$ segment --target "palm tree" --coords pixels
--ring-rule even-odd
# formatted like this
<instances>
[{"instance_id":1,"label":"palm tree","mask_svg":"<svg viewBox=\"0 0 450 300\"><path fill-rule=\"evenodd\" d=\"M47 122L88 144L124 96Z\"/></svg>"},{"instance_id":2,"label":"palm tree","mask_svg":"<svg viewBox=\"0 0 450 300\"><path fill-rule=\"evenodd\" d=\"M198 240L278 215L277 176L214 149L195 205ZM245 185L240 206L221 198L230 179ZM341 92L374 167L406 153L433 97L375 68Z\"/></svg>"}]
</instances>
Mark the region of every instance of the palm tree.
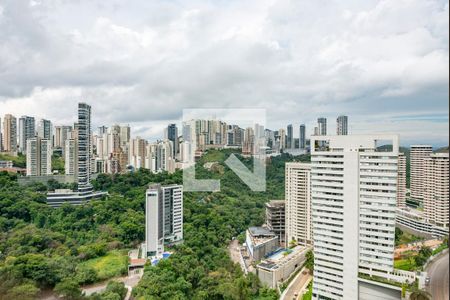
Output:
<instances>
[{"instance_id":1,"label":"palm tree","mask_svg":"<svg viewBox=\"0 0 450 300\"><path fill-rule=\"evenodd\" d=\"M431 298L431 294L423 290L416 290L410 294L410 300L430 300Z\"/></svg>"}]
</instances>

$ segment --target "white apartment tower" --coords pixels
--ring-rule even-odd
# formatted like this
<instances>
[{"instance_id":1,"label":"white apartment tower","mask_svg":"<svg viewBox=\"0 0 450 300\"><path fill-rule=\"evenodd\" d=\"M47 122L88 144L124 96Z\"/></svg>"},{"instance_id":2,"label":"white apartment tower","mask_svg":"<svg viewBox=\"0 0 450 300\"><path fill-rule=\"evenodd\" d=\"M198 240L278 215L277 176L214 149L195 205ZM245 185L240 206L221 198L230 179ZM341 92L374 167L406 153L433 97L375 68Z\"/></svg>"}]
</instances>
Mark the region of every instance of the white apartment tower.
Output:
<instances>
[{"instance_id":1,"label":"white apartment tower","mask_svg":"<svg viewBox=\"0 0 450 300\"><path fill-rule=\"evenodd\" d=\"M431 223L438 226L448 228L449 226L449 152L445 153L435 153L430 155L428 159L425 160L425 172L423 178L423 183L424 187L423 194L424 211L426 219Z\"/></svg>"},{"instance_id":2,"label":"white apartment tower","mask_svg":"<svg viewBox=\"0 0 450 300\"><path fill-rule=\"evenodd\" d=\"M311 203L311 191L310 187L311 179L311 163L290 162L285 164L285 210L286 222L285 220L286 241L287 245L292 241L305 245L312 243L312 230Z\"/></svg>"},{"instance_id":3,"label":"white apartment tower","mask_svg":"<svg viewBox=\"0 0 450 300\"><path fill-rule=\"evenodd\" d=\"M406 181L406 157L404 153L399 153L398 160L398 169L397 190L397 207L402 208L406 208L406 186L407 188Z\"/></svg>"},{"instance_id":4,"label":"white apartment tower","mask_svg":"<svg viewBox=\"0 0 450 300\"><path fill-rule=\"evenodd\" d=\"M397 170L399 142L397 135L343 135L341 136L313 136L311 142L311 182L314 255L315 253L314 270L313 299L359 299L359 273L366 274L375 269L383 275L393 271L395 224L397 188ZM387 152L378 152L378 146L385 140L392 141L392 149Z\"/></svg>"},{"instance_id":5,"label":"white apartment tower","mask_svg":"<svg viewBox=\"0 0 450 300\"><path fill-rule=\"evenodd\" d=\"M65 158L65 174L68 175L76 176L78 171L77 165L78 163L78 149L77 140L75 139L66 139L65 144L64 156Z\"/></svg>"},{"instance_id":6,"label":"white apartment tower","mask_svg":"<svg viewBox=\"0 0 450 300\"><path fill-rule=\"evenodd\" d=\"M164 251L164 244L181 242L183 239L183 189L181 185L173 185L163 186L157 184L149 187L146 193L145 233L146 241L145 243L147 256L161 256Z\"/></svg>"},{"instance_id":7,"label":"white apartment tower","mask_svg":"<svg viewBox=\"0 0 450 300\"><path fill-rule=\"evenodd\" d=\"M337 118L337 125L336 127L337 135L347 135L348 133L348 117L343 115L342 115Z\"/></svg>"},{"instance_id":8,"label":"white apartment tower","mask_svg":"<svg viewBox=\"0 0 450 300\"><path fill-rule=\"evenodd\" d=\"M47 139L42 139L37 137L27 139L26 164L26 172L27 176L46 176L52 174L51 166L52 148L51 141Z\"/></svg>"},{"instance_id":9,"label":"white apartment tower","mask_svg":"<svg viewBox=\"0 0 450 300\"><path fill-rule=\"evenodd\" d=\"M432 152L432 145L411 145L410 152L410 188L411 190L410 197L419 201L423 200L423 191L424 187L423 183L423 179L425 171L425 160L429 157Z\"/></svg>"}]
</instances>

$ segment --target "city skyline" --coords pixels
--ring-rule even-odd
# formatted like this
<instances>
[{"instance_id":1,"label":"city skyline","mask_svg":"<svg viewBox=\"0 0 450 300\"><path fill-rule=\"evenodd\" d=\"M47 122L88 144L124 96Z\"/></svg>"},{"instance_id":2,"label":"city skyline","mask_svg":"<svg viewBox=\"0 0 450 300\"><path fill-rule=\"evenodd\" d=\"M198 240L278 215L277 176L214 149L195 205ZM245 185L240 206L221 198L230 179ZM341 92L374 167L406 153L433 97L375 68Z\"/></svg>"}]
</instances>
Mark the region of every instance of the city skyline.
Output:
<instances>
[{"instance_id":1,"label":"city skyline","mask_svg":"<svg viewBox=\"0 0 450 300\"><path fill-rule=\"evenodd\" d=\"M403 144L423 143L441 146L448 145L448 4L444 1L415 1L390 3L377 1L331 3L325 7L319 3L249 0L242 2L179 2L144 1L125 7L119 3L80 2L76 4L59 2L46 3L38 1L6 1L0 5L0 17L5 33L2 43L6 49L0 56L0 61L7 62L0 77L0 115L10 113L18 117L32 113L37 118L50 119L55 125L71 124L75 119L71 112L77 102L87 101L98 114L93 120L93 127L114 123L129 124L136 129L136 134L148 139L154 139L163 135L163 127L181 118L183 108L219 106L223 108L258 107L268 110L267 127L278 128L305 123L310 134L318 116L328 118L329 132L335 132L335 117L343 113L351 118L350 132L354 134L378 133L399 133ZM405 20L404 14L415 16Z\"/></svg>"}]
</instances>

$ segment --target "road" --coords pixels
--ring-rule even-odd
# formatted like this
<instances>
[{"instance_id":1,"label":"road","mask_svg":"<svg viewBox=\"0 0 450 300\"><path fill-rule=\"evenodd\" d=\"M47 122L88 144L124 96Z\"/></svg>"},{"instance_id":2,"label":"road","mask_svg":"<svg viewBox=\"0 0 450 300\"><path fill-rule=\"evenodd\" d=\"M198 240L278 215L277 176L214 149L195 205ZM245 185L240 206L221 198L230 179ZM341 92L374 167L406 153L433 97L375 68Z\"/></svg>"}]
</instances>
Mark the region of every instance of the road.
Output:
<instances>
[{"instance_id":1,"label":"road","mask_svg":"<svg viewBox=\"0 0 450 300\"><path fill-rule=\"evenodd\" d=\"M309 273L303 274L303 272L299 272L294 279L292 283L288 286L288 290L285 292L282 300L287 300L298 299L300 295L301 290L307 285L312 278L312 277ZM296 298L295 296L296 292L298 296Z\"/></svg>"},{"instance_id":2,"label":"road","mask_svg":"<svg viewBox=\"0 0 450 300\"><path fill-rule=\"evenodd\" d=\"M428 288L427 286L427 291L430 292L433 297L433 300L449 300L449 256L447 252L439 257L428 266L426 271L427 271L430 278L430 284Z\"/></svg>"}]
</instances>

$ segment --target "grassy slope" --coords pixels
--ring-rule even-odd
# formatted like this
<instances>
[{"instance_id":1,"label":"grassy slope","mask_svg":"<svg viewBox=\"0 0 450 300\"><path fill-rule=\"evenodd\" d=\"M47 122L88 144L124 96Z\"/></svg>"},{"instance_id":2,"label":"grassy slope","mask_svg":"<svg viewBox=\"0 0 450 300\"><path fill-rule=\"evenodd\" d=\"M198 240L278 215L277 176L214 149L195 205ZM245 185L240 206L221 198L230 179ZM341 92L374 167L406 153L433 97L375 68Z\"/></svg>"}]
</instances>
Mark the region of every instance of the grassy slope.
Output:
<instances>
[{"instance_id":1,"label":"grassy slope","mask_svg":"<svg viewBox=\"0 0 450 300\"><path fill-rule=\"evenodd\" d=\"M126 250L114 250L107 253L107 255L100 257L91 259L84 262L79 265L81 267L88 267L92 268L96 271L99 280L103 280L117 276L123 275L127 273L128 258Z\"/></svg>"}]
</instances>

